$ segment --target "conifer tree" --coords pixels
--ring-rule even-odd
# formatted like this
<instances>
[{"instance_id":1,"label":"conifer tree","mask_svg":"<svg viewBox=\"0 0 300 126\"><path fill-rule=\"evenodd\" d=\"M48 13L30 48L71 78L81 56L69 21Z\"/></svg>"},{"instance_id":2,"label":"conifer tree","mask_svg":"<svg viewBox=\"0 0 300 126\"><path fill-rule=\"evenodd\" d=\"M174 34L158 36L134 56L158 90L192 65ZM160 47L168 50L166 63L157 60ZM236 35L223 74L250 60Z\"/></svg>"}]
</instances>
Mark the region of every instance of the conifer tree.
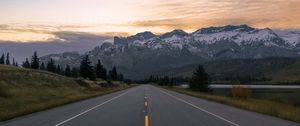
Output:
<instances>
[{"instance_id":1,"label":"conifer tree","mask_svg":"<svg viewBox=\"0 0 300 126\"><path fill-rule=\"evenodd\" d=\"M0 59L0 64L5 64L5 57L4 53L3 53Z\"/></svg>"},{"instance_id":2,"label":"conifer tree","mask_svg":"<svg viewBox=\"0 0 300 126\"><path fill-rule=\"evenodd\" d=\"M50 60L47 64L47 69L46 67L47 71L49 71L55 73L56 72L56 68L55 63L52 58L51 60L50 58Z\"/></svg>"},{"instance_id":3,"label":"conifer tree","mask_svg":"<svg viewBox=\"0 0 300 126\"><path fill-rule=\"evenodd\" d=\"M69 65L66 65L65 72L65 76L70 77L72 76L71 69Z\"/></svg>"},{"instance_id":4,"label":"conifer tree","mask_svg":"<svg viewBox=\"0 0 300 126\"><path fill-rule=\"evenodd\" d=\"M79 77L79 72L77 68L73 67L71 71L71 76L75 78Z\"/></svg>"},{"instance_id":5,"label":"conifer tree","mask_svg":"<svg viewBox=\"0 0 300 126\"><path fill-rule=\"evenodd\" d=\"M13 64L11 65L16 66L15 59L14 57L13 60Z\"/></svg>"},{"instance_id":6,"label":"conifer tree","mask_svg":"<svg viewBox=\"0 0 300 126\"><path fill-rule=\"evenodd\" d=\"M123 74L119 74L118 77L118 81L124 81L124 77Z\"/></svg>"},{"instance_id":7,"label":"conifer tree","mask_svg":"<svg viewBox=\"0 0 300 126\"><path fill-rule=\"evenodd\" d=\"M190 87L191 89L200 91L207 92L208 90L208 75L205 71L202 65L199 65L197 69L194 74L190 83Z\"/></svg>"},{"instance_id":8,"label":"conifer tree","mask_svg":"<svg viewBox=\"0 0 300 126\"><path fill-rule=\"evenodd\" d=\"M104 80L107 80L107 71L106 70L101 63L100 59L99 61L98 59L95 69L95 71L97 78L100 78Z\"/></svg>"},{"instance_id":9,"label":"conifer tree","mask_svg":"<svg viewBox=\"0 0 300 126\"><path fill-rule=\"evenodd\" d=\"M7 53L6 60L6 65L10 65L10 58L9 53Z\"/></svg>"},{"instance_id":10,"label":"conifer tree","mask_svg":"<svg viewBox=\"0 0 300 126\"><path fill-rule=\"evenodd\" d=\"M80 76L84 78L89 78L91 80L95 80L95 77L93 67L91 64L91 60L90 62L89 57L90 56L86 55L81 62L80 67Z\"/></svg>"},{"instance_id":11,"label":"conifer tree","mask_svg":"<svg viewBox=\"0 0 300 126\"><path fill-rule=\"evenodd\" d=\"M35 51L32 57L31 62L31 68L34 69L39 69L39 59L37 55L37 52Z\"/></svg>"},{"instance_id":12,"label":"conifer tree","mask_svg":"<svg viewBox=\"0 0 300 126\"><path fill-rule=\"evenodd\" d=\"M30 64L28 58L26 58L26 60L22 63L22 67L26 68L30 68Z\"/></svg>"},{"instance_id":13,"label":"conifer tree","mask_svg":"<svg viewBox=\"0 0 300 126\"><path fill-rule=\"evenodd\" d=\"M45 70L46 69L43 61L40 66L40 70Z\"/></svg>"},{"instance_id":14,"label":"conifer tree","mask_svg":"<svg viewBox=\"0 0 300 126\"><path fill-rule=\"evenodd\" d=\"M62 70L61 69L60 65L58 64L56 67L56 73L60 74Z\"/></svg>"},{"instance_id":15,"label":"conifer tree","mask_svg":"<svg viewBox=\"0 0 300 126\"><path fill-rule=\"evenodd\" d=\"M110 72L109 70L109 75L110 79L115 80L119 79L118 78L118 75L115 65Z\"/></svg>"}]
</instances>

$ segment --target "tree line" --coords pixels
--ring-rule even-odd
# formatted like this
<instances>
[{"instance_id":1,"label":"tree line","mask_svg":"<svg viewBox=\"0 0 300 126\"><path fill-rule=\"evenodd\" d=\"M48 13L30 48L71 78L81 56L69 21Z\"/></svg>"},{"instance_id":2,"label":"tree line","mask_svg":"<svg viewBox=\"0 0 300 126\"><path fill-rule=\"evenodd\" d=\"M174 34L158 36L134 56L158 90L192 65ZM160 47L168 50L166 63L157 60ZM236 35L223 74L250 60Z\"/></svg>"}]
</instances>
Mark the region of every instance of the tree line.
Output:
<instances>
[{"instance_id":1,"label":"tree line","mask_svg":"<svg viewBox=\"0 0 300 126\"><path fill-rule=\"evenodd\" d=\"M70 64L63 67L59 64L56 64L54 60L50 59L47 63L41 62L38 56L36 50L29 61L28 57L22 64L22 68L26 68L49 71L50 72L60 74L68 77L72 77L76 78L78 77L82 77L86 79L95 80L100 79L110 81L124 81L123 74L119 74L115 66L107 72L107 70L102 64L100 60L97 60L97 62L94 66L91 62L88 55L84 56L81 62L79 67L70 67ZM209 77L202 65L198 65L198 66L191 79L187 78L180 77L158 76L154 76L152 75L147 79L139 82L142 83L156 83L161 86L169 86L171 87L178 84L188 81L190 89L207 92L208 90ZM5 53L0 58L0 64L4 64L19 67L18 63L17 63L13 57L12 65L10 62L10 57L8 52L5 57Z\"/></svg>"},{"instance_id":2,"label":"tree line","mask_svg":"<svg viewBox=\"0 0 300 126\"><path fill-rule=\"evenodd\" d=\"M91 61L90 60L88 55L86 55L81 62L79 72L81 77L85 78L89 78L91 80L95 80L97 78L102 78L100 79L111 81L111 80L118 81L124 81L124 79L123 74L118 74L116 67L114 66L111 70L107 72L107 70L102 64L100 60L98 59L96 64L97 65L93 66Z\"/></svg>"},{"instance_id":3,"label":"tree line","mask_svg":"<svg viewBox=\"0 0 300 126\"><path fill-rule=\"evenodd\" d=\"M13 58L12 64L10 61L10 54L8 53L7 52L5 56L5 53L3 53L0 58L0 64L3 64L10 65L18 67L19 66L18 62L15 61L15 58Z\"/></svg>"},{"instance_id":4,"label":"tree line","mask_svg":"<svg viewBox=\"0 0 300 126\"><path fill-rule=\"evenodd\" d=\"M208 92L209 90L208 86L209 82L209 77L202 65L198 65L198 66L193 74L192 78L176 77L162 76L155 76L151 75L148 79L144 80L143 83L155 83L161 86L167 86L172 87L176 85L184 83L188 83L189 84L189 88L193 90L204 92Z\"/></svg>"},{"instance_id":5,"label":"tree line","mask_svg":"<svg viewBox=\"0 0 300 126\"><path fill-rule=\"evenodd\" d=\"M54 73L55 73L69 77L75 77L73 78L81 77L86 79L95 80L100 79L110 81L124 81L124 79L123 74L119 74L115 66L110 70L107 73L107 70L102 64L100 60L97 60L97 62L94 66L90 60L88 55L84 56L84 57L81 62L79 67L72 67L69 65L61 66L60 64L56 64L54 60L52 59L51 59L47 62L41 62L36 51L32 55L31 59L26 58L26 60L22 63L21 67L26 68L40 70L48 71ZM0 64L4 64L19 67L18 63L16 62L14 58L12 64L11 65L10 58L9 54L8 52L5 56L4 52L0 58Z\"/></svg>"},{"instance_id":6,"label":"tree line","mask_svg":"<svg viewBox=\"0 0 300 126\"><path fill-rule=\"evenodd\" d=\"M155 83L161 86L170 86L170 87L182 84L187 82L191 79L190 78L184 77L170 77L167 75L163 76L153 75L149 75L151 76L142 82L143 83Z\"/></svg>"}]
</instances>

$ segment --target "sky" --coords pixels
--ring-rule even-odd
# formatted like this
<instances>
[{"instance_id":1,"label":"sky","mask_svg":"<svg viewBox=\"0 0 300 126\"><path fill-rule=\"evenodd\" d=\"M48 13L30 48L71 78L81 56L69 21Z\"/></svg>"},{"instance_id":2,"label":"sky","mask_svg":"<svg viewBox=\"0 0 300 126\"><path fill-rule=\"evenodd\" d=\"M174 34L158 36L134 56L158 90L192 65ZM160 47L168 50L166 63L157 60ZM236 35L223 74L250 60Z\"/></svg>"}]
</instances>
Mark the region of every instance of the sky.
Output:
<instances>
[{"instance_id":1,"label":"sky","mask_svg":"<svg viewBox=\"0 0 300 126\"><path fill-rule=\"evenodd\" d=\"M246 24L258 28L264 28L268 27L274 29L300 29L300 0L0 0L0 40L5 41L30 42L35 41L43 42L51 40L60 39L55 33L64 31L73 32L79 32L111 36L118 35L126 36L145 31L151 31L158 34L166 32L175 29L182 29L188 32L192 32L200 28L212 26L237 25Z\"/></svg>"}]
</instances>

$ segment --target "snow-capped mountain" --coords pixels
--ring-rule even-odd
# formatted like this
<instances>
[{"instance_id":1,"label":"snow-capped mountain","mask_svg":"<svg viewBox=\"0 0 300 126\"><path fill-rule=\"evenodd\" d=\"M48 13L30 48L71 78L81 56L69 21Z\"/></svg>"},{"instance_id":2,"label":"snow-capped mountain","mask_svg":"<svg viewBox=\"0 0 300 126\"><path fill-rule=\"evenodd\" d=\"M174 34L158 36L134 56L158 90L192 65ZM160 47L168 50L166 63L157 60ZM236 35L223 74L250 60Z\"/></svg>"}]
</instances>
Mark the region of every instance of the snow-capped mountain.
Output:
<instances>
[{"instance_id":1,"label":"snow-capped mountain","mask_svg":"<svg viewBox=\"0 0 300 126\"><path fill-rule=\"evenodd\" d=\"M124 48L124 47L145 49L156 50L160 50L160 49L173 51L175 50L179 51L183 50L187 50L191 53L202 56L203 58L214 59L218 59L223 57L236 58L252 58L275 57L283 57L296 56L294 48L296 48L296 44L291 44L284 39L279 36L269 28L262 29L258 29L250 27L246 25L235 26L230 25L222 27L215 27L203 28L196 31L190 34L178 29L168 33L159 36L149 32L140 33L136 35L124 38L120 37L115 37L115 42L112 48L118 48L116 47ZM231 56L225 53L232 53Z\"/></svg>"},{"instance_id":2,"label":"snow-capped mountain","mask_svg":"<svg viewBox=\"0 0 300 126\"><path fill-rule=\"evenodd\" d=\"M264 45L269 47L274 46L285 48L293 48L294 44L291 45L285 42L285 41L269 28L262 29L258 29L252 28L246 25L234 26L229 25L222 27L212 27L200 29L190 34L178 29L160 36L155 35L150 32L145 32L136 34L136 35L124 38L120 37L114 37L114 44L127 44L133 46L141 46L150 48L159 49L156 47L163 47L163 45L167 45L171 47L175 45L180 47L187 46L193 44L198 44L209 45L221 42L225 43L229 43L233 42L239 46L246 45L253 46Z\"/></svg>"},{"instance_id":3,"label":"snow-capped mountain","mask_svg":"<svg viewBox=\"0 0 300 126\"><path fill-rule=\"evenodd\" d=\"M203 28L191 33L187 33L182 30L178 29L172 31L161 35L156 35L148 31L127 37L114 37L114 43L105 43L86 53L86 55L89 55L94 63L97 59L101 59L104 65L108 67L117 66L119 70L130 78L136 78L148 76L149 74L162 73L171 69L182 67L207 61L243 58L248 59L254 58L277 57L300 57L299 49L296 44L290 44L287 39L279 36L269 28L261 29L253 28L246 25L237 26L229 25L222 27L215 27ZM56 61L62 64L69 62L63 57ZM51 54L50 56L43 57L44 60L51 58ZM78 62L80 58L79 56L78 59L73 61Z\"/></svg>"},{"instance_id":4,"label":"snow-capped mountain","mask_svg":"<svg viewBox=\"0 0 300 126\"><path fill-rule=\"evenodd\" d=\"M246 25L237 26L233 26L229 25L230 26L220 27L216 27L204 28L197 31L192 34L193 38L198 42L199 42L203 44L213 44L220 41L231 41L239 45L258 45L262 44L268 46L286 46L281 38L269 28L262 29L258 29L252 28Z\"/></svg>"},{"instance_id":5,"label":"snow-capped mountain","mask_svg":"<svg viewBox=\"0 0 300 126\"><path fill-rule=\"evenodd\" d=\"M293 46L300 47L300 32L298 31L294 31L290 32L279 32L279 36L286 41L286 43L291 45Z\"/></svg>"}]
</instances>

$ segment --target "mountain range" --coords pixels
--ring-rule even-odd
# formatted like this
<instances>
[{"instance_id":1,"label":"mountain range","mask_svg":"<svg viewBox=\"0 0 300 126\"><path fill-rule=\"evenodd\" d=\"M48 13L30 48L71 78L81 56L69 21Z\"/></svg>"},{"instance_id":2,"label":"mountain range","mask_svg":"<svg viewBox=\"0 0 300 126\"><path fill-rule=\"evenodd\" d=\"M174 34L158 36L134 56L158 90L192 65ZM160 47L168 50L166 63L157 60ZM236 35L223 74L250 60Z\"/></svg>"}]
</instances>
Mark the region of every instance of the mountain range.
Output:
<instances>
[{"instance_id":1,"label":"mountain range","mask_svg":"<svg viewBox=\"0 0 300 126\"><path fill-rule=\"evenodd\" d=\"M94 64L99 58L105 66L109 68L116 66L120 72L124 73L125 77L132 79L143 78L147 77L150 75L162 75L172 70L183 68L187 66L209 62L236 59L260 59L272 57L291 57L295 58L300 57L300 33L294 32L279 35L269 28L259 29L251 27L247 25L241 25L237 26L231 25L220 27L213 27L203 28L191 33L186 33L185 31L178 29L172 31L161 35L157 35L148 31L136 34L136 35L125 37L114 37L113 43L104 43L85 53L84 55L89 55ZM69 64L73 66L78 66L83 55L73 52L67 52L59 54L52 54L41 57L42 62L47 62L50 58L54 59L57 63L64 65Z\"/></svg>"}]
</instances>

